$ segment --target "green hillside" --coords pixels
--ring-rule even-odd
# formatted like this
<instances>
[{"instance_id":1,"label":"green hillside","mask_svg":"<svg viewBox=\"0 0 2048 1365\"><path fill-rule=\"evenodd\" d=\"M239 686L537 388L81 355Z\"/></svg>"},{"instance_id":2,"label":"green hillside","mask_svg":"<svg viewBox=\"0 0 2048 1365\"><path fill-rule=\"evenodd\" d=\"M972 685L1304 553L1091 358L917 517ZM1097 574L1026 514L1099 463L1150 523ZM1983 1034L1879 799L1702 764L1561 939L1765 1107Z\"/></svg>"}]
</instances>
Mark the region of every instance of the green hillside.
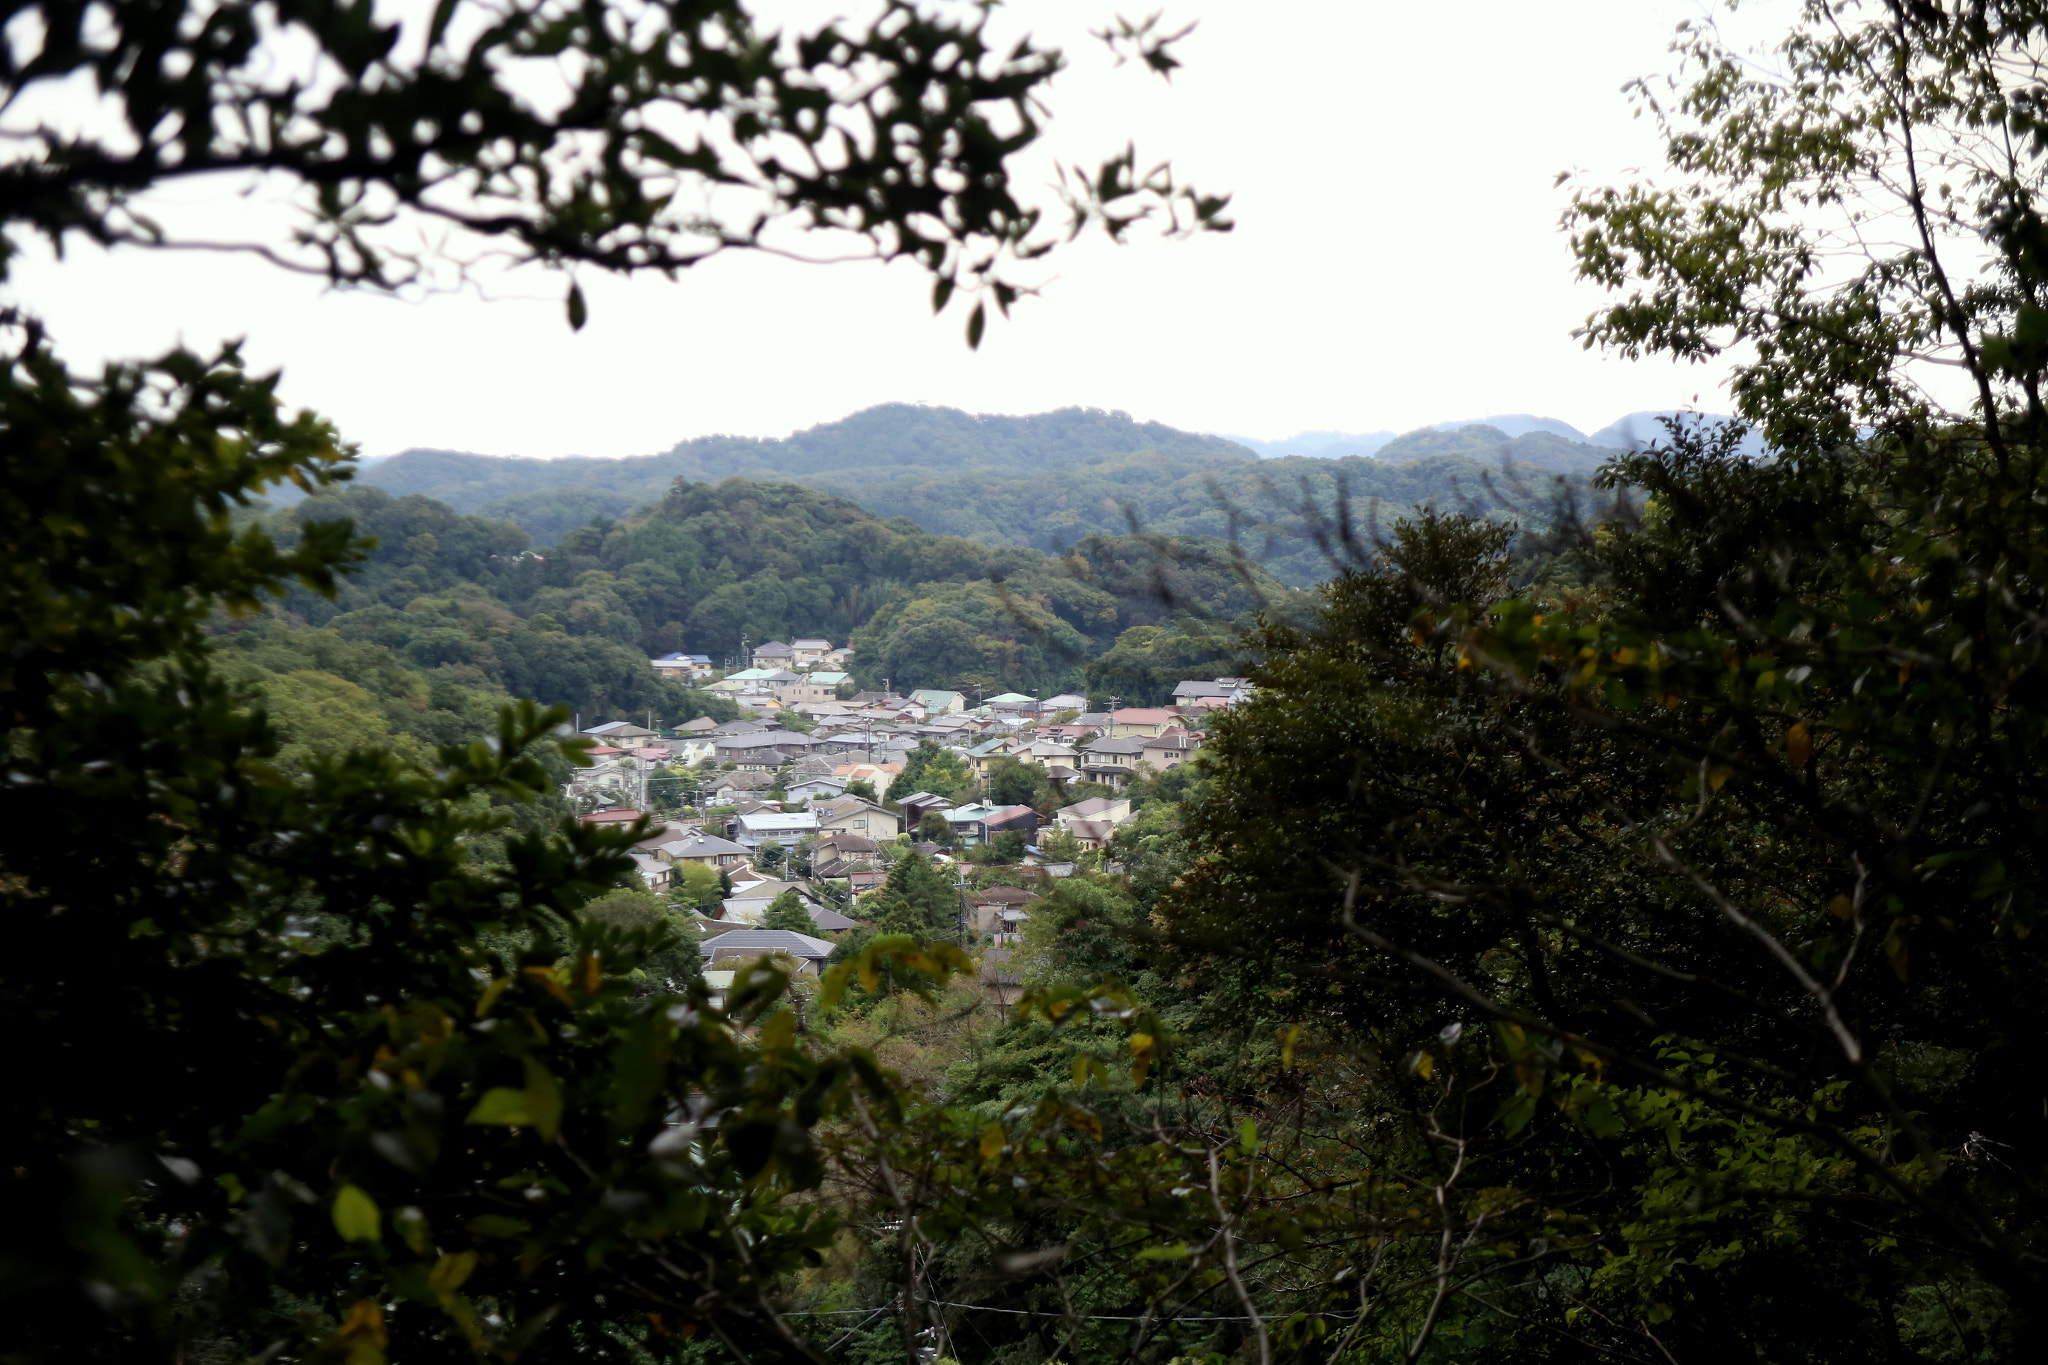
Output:
<instances>
[{"instance_id":1,"label":"green hillside","mask_svg":"<svg viewBox=\"0 0 2048 1365\"><path fill-rule=\"evenodd\" d=\"M344 517L379 541L370 561L330 599L299 591L285 601L282 622L245 627L238 645L255 653L272 647L275 628L314 632L331 654L367 643L423 676L414 692L428 704L437 688L531 696L593 713L682 715L703 701L648 672L647 656L679 650L727 658L747 640L818 636L857 643L856 676L863 684L1057 692L1099 682L1135 699L1169 689L1188 670L1232 671L1240 660L1224 636L1288 590L1263 574L1239 575L1213 545L1159 538L1085 537L1064 556L932 534L815 489L734 478L715 484L682 482L645 513L580 527L540 553L518 526L458 512L429 498L365 486L320 494L279 515L283 530Z\"/></svg>"},{"instance_id":2,"label":"green hillside","mask_svg":"<svg viewBox=\"0 0 2048 1365\"><path fill-rule=\"evenodd\" d=\"M1558 477L1580 481L1612 452L1539 431L1512 438L1490 426L1408 433L1370 457L1258 459L1235 443L1095 410L1069 409L1028 417L977 416L951 409L887 404L779 441L715 436L687 442L664 455L615 460L534 460L416 451L368 466L361 481L396 494L429 496L455 509L517 524L544 548L597 519L614 519L655 504L678 479L711 483L734 477L795 483L850 499L884 518L904 518L931 534L1059 554L1090 536L1119 536L1133 529L1175 536L1237 538L1282 581L1304 587L1328 575L1315 530L1347 498L1362 524L1377 504L1389 512L1424 504L1465 507L1536 524L1547 520Z\"/></svg>"}]
</instances>

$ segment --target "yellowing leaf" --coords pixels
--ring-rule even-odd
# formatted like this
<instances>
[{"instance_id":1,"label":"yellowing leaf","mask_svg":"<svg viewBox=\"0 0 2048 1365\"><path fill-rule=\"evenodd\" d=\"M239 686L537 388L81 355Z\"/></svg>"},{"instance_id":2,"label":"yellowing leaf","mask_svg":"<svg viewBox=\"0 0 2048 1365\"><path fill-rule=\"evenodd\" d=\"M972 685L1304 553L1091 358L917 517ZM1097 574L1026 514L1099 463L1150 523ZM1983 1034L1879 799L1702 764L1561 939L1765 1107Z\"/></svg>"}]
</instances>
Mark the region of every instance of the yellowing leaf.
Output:
<instances>
[{"instance_id":1,"label":"yellowing leaf","mask_svg":"<svg viewBox=\"0 0 2048 1365\"><path fill-rule=\"evenodd\" d=\"M381 1241L381 1213L377 1204L365 1191L352 1184L344 1184L336 1192L331 1210L334 1226L345 1241Z\"/></svg>"},{"instance_id":2,"label":"yellowing leaf","mask_svg":"<svg viewBox=\"0 0 2048 1365\"><path fill-rule=\"evenodd\" d=\"M1156 1046L1156 1038L1148 1032L1136 1032L1130 1037L1129 1044L1132 1056L1131 1072L1134 1085L1142 1085L1147 1074Z\"/></svg>"},{"instance_id":3,"label":"yellowing leaf","mask_svg":"<svg viewBox=\"0 0 2048 1365\"><path fill-rule=\"evenodd\" d=\"M1845 920L1853 918L1855 914L1855 906L1848 895L1838 894L1829 901L1828 906L1829 911L1838 918Z\"/></svg>"},{"instance_id":4,"label":"yellowing leaf","mask_svg":"<svg viewBox=\"0 0 2048 1365\"><path fill-rule=\"evenodd\" d=\"M1796 769L1804 766L1811 758L1813 746L1809 731L1802 721L1791 726L1786 735L1786 750L1788 762Z\"/></svg>"},{"instance_id":5,"label":"yellowing leaf","mask_svg":"<svg viewBox=\"0 0 2048 1365\"><path fill-rule=\"evenodd\" d=\"M979 1147L980 1154L984 1160L994 1160L1002 1151L1006 1143L1006 1134L1000 1123L990 1122L985 1128L980 1138Z\"/></svg>"},{"instance_id":6,"label":"yellowing leaf","mask_svg":"<svg viewBox=\"0 0 2048 1365\"><path fill-rule=\"evenodd\" d=\"M526 1061L527 1085L525 1093L530 1123L544 1139L552 1141L557 1134L563 1109L563 1102L559 1086L551 1075L534 1058L528 1057Z\"/></svg>"},{"instance_id":7,"label":"yellowing leaf","mask_svg":"<svg viewBox=\"0 0 2048 1365\"><path fill-rule=\"evenodd\" d=\"M1284 1040L1281 1057L1282 1070L1292 1067L1295 1049L1302 1032L1301 1026L1297 1024L1290 1028Z\"/></svg>"},{"instance_id":8,"label":"yellowing leaf","mask_svg":"<svg viewBox=\"0 0 2048 1365\"><path fill-rule=\"evenodd\" d=\"M1884 950L1897 977L1902 981L1908 980L1909 971L1909 948L1905 937L1895 925L1883 941Z\"/></svg>"},{"instance_id":9,"label":"yellowing leaf","mask_svg":"<svg viewBox=\"0 0 2048 1365\"><path fill-rule=\"evenodd\" d=\"M336 1333L335 1340L345 1348L341 1358L351 1365L382 1365L388 1340L380 1305L373 1298L363 1298L354 1304Z\"/></svg>"},{"instance_id":10,"label":"yellowing leaf","mask_svg":"<svg viewBox=\"0 0 2048 1365\"><path fill-rule=\"evenodd\" d=\"M478 1255L471 1250L456 1254L445 1254L441 1256L429 1274L429 1286L437 1294L451 1294L458 1290L473 1271L478 1261Z\"/></svg>"},{"instance_id":11,"label":"yellowing leaf","mask_svg":"<svg viewBox=\"0 0 2048 1365\"><path fill-rule=\"evenodd\" d=\"M580 956L576 965L575 978L578 987L585 995L596 994L602 983L602 971L600 959L595 953L585 952Z\"/></svg>"},{"instance_id":12,"label":"yellowing leaf","mask_svg":"<svg viewBox=\"0 0 2048 1365\"><path fill-rule=\"evenodd\" d=\"M771 1017L760 1033L763 1051L772 1056L778 1055L788 1050L795 1040L796 1018L793 1010L783 1009Z\"/></svg>"},{"instance_id":13,"label":"yellowing leaf","mask_svg":"<svg viewBox=\"0 0 2048 1365\"><path fill-rule=\"evenodd\" d=\"M1433 1055L1424 1050L1417 1053L1411 1064L1411 1071L1425 1079L1431 1079L1433 1075L1434 1060Z\"/></svg>"},{"instance_id":14,"label":"yellowing leaf","mask_svg":"<svg viewBox=\"0 0 2048 1365\"><path fill-rule=\"evenodd\" d=\"M569 997L557 972L550 967L530 966L522 969L522 974L526 976L565 1004L570 1003Z\"/></svg>"}]
</instances>

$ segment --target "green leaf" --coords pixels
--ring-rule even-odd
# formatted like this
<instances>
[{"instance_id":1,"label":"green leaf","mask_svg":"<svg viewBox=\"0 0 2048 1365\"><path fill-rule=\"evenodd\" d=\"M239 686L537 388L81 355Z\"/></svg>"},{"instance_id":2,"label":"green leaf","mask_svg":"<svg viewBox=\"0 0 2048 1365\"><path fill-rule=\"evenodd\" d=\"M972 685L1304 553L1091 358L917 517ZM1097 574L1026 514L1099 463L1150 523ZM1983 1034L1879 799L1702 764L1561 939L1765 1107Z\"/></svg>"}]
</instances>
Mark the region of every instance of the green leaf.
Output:
<instances>
[{"instance_id":1,"label":"green leaf","mask_svg":"<svg viewBox=\"0 0 2048 1365\"><path fill-rule=\"evenodd\" d=\"M568 320L572 330L581 330L587 320L587 307L579 285L572 282L569 289L566 302Z\"/></svg>"},{"instance_id":2,"label":"green leaf","mask_svg":"<svg viewBox=\"0 0 2048 1365\"><path fill-rule=\"evenodd\" d=\"M971 349L978 349L985 329L986 319L985 304L977 303L969 317L966 330L967 343Z\"/></svg>"},{"instance_id":3,"label":"green leaf","mask_svg":"<svg viewBox=\"0 0 2048 1365\"><path fill-rule=\"evenodd\" d=\"M332 1218L337 1231L346 1242L381 1241L381 1212L373 1199L359 1187L352 1184L344 1184L336 1192L332 1207Z\"/></svg>"},{"instance_id":4,"label":"green leaf","mask_svg":"<svg viewBox=\"0 0 2048 1365\"><path fill-rule=\"evenodd\" d=\"M560 1088L556 1081L535 1059L528 1057L526 1061L527 1076L526 1101L531 1124L544 1139L552 1141L558 1132L563 1109L563 1100Z\"/></svg>"},{"instance_id":5,"label":"green leaf","mask_svg":"<svg viewBox=\"0 0 2048 1365\"><path fill-rule=\"evenodd\" d=\"M1258 1132L1256 1123L1248 1117L1242 1123L1239 1136L1240 1146L1245 1153L1249 1154L1257 1150L1258 1144Z\"/></svg>"},{"instance_id":6,"label":"green leaf","mask_svg":"<svg viewBox=\"0 0 2048 1365\"><path fill-rule=\"evenodd\" d=\"M535 1123L530 1111L527 1092L498 1086L486 1092L464 1121L469 1124L521 1126L529 1126Z\"/></svg>"},{"instance_id":7,"label":"green leaf","mask_svg":"<svg viewBox=\"0 0 2048 1365\"><path fill-rule=\"evenodd\" d=\"M1136 1259L1144 1261L1173 1261L1189 1259L1193 1253L1187 1245L1164 1245L1146 1248L1136 1253Z\"/></svg>"}]
</instances>

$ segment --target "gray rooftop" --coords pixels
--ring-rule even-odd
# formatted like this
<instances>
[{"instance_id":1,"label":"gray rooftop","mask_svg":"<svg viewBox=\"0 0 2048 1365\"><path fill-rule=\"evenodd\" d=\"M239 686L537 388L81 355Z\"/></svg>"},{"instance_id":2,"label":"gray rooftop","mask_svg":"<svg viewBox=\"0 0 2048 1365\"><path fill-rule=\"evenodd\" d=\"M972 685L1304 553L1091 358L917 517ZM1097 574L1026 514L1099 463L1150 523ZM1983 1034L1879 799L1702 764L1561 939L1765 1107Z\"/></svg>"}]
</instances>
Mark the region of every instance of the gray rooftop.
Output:
<instances>
[{"instance_id":1,"label":"gray rooftop","mask_svg":"<svg viewBox=\"0 0 2048 1365\"><path fill-rule=\"evenodd\" d=\"M835 945L829 941L787 930L740 929L704 940L700 947L700 954L707 959L712 958L714 950L721 955L737 952L759 953L786 952L799 958L822 959L830 955Z\"/></svg>"}]
</instances>

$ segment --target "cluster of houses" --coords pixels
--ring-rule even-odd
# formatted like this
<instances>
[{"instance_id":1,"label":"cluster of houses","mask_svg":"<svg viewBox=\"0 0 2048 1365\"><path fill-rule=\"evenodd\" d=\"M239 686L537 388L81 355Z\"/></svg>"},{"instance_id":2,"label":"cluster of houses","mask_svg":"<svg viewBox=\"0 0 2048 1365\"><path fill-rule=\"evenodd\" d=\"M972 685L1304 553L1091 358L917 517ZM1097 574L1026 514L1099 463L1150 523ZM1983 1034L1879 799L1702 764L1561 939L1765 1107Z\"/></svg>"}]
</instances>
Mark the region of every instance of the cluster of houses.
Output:
<instances>
[{"instance_id":1,"label":"cluster of houses","mask_svg":"<svg viewBox=\"0 0 2048 1365\"><path fill-rule=\"evenodd\" d=\"M567 791L593 823L631 822L663 792L707 815L669 823L638 845L634 860L650 890L665 891L690 863L720 871L732 889L711 917L731 928L704 939L707 968L730 957L780 950L813 967L857 920L834 908L881 884L889 857L941 819L947 843L913 843L931 855L1021 835L1024 874L1054 877L1072 869L1043 854L1045 837L1057 829L1083 851L1103 850L1132 815L1132 801L1117 794L1135 778L1176 768L1197 753L1207 717L1240 702L1252 689L1241 677L1182 682L1168 706L1089 710L1087 698L1072 694L1040 698L1014 693L975 698L945 690L854 691L846 668L852 653L821 639L763 644L751 652L750 667L718 678L702 656L673 655L650 662L736 699L747 718L720 723L704 717L666 730L617 719L585 728L590 766L577 770ZM913 750L929 742L953 753L976 780L1009 761L1039 768L1055 790L1108 791L1056 807L1048 820L1029 805L999 805L920 790L893 802L882 800ZM963 895L963 928L996 945L1015 938L1033 895L1012 886ZM770 904L787 890L795 890L818 932L809 936L758 927ZM803 876L791 873L792 851L799 855Z\"/></svg>"}]
</instances>

